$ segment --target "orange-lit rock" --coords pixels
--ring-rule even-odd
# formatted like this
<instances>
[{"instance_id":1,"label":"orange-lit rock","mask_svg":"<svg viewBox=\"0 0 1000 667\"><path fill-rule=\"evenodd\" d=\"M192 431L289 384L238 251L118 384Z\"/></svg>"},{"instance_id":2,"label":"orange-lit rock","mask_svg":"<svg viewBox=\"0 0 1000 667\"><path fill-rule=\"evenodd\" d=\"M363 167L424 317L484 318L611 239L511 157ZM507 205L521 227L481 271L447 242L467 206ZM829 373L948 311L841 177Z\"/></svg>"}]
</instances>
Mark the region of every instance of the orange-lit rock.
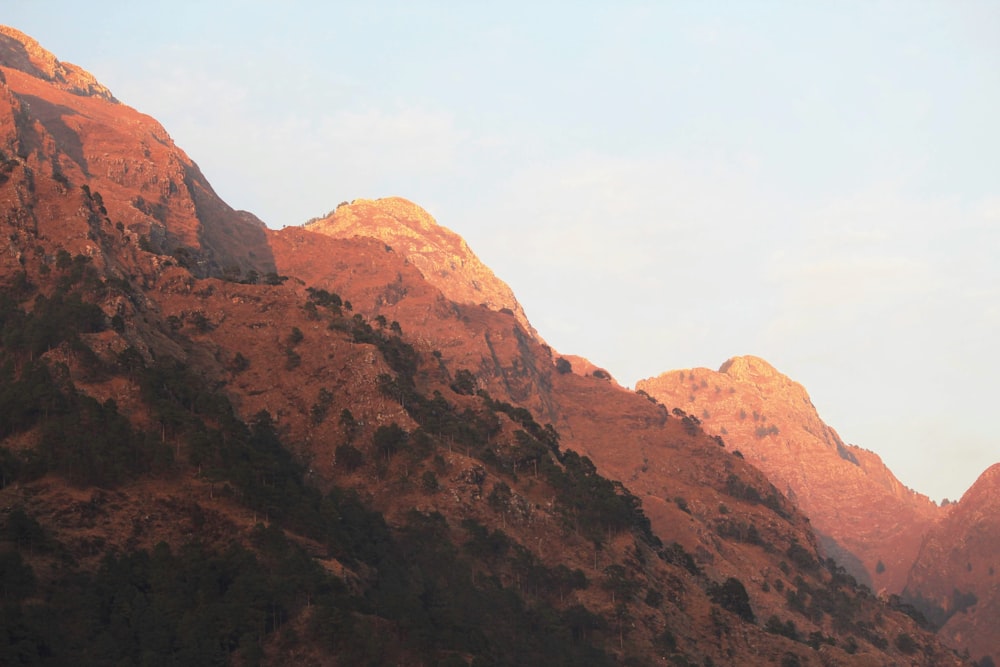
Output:
<instances>
[{"instance_id":1,"label":"orange-lit rock","mask_svg":"<svg viewBox=\"0 0 1000 667\"><path fill-rule=\"evenodd\" d=\"M196 165L171 139L159 122L119 102L89 74L75 66L59 61L32 39L11 28L0 30L0 97L6 101L0 114L0 149L4 162L4 180L13 179L17 185L0 202L0 213L16 217L17 231L4 235L14 253L27 251L28 233L58 239L70 254L99 255L97 245L115 242L136 245L142 237L161 255L177 255L198 275L273 271L273 263L267 246L264 225L252 215L234 210L219 199Z\"/></svg>"},{"instance_id":2,"label":"orange-lit rock","mask_svg":"<svg viewBox=\"0 0 1000 667\"><path fill-rule=\"evenodd\" d=\"M509 310L527 331L535 332L510 288L482 263L460 236L438 224L428 212L408 200L398 197L389 197L375 200L360 199L339 206L327 216L307 223L306 229L336 238L368 237L380 240L405 257L419 269L427 281L439 289L449 300L459 303L482 304L493 310Z\"/></svg>"},{"instance_id":3,"label":"orange-lit rock","mask_svg":"<svg viewBox=\"0 0 1000 667\"><path fill-rule=\"evenodd\" d=\"M925 538L907 581L904 598L913 601L933 621L947 620L939 632L945 642L958 649L967 649L974 660L989 655L995 660L1000 656L1000 635L997 631L1000 614L1000 464L995 464L984 472L956 504L950 505L947 517L931 528Z\"/></svg>"},{"instance_id":4,"label":"orange-lit rock","mask_svg":"<svg viewBox=\"0 0 1000 667\"><path fill-rule=\"evenodd\" d=\"M901 593L925 532L944 513L930 499L903 486L875 453L844 443L834 429L823 423L804 388L757 357L745 356L727 360L718 371L701 368L670 372L637 383L636 388L656 397L669 407L677 407L699 418L707 430L722 437L732 449L738 449L748 461L759 467L778 488L796 502L808 516L825 549L860 579L871 583L875 591Z\"/></svg>"}]
</instances>

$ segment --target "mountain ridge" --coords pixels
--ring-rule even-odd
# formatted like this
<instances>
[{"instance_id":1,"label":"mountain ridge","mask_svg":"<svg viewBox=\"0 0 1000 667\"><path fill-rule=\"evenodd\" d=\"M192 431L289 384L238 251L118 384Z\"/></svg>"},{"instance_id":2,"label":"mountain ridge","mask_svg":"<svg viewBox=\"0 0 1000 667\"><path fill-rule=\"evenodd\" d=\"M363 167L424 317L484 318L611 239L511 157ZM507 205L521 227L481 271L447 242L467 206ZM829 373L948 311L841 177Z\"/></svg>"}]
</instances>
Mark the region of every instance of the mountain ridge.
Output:
<instances>
[{"instance_id":1,"label":"mountain ridge","mask_svg":"<svg viewBox=\"0 0 1000 667\"><path fill-rule=\"evenodd\" d=\"M118 102L107 88L98 82L96 78L88 72L73 64L59 61L52 53L43 48L37 40L9 26L0 25L0 58L7 67L21 71L34 77L41 78L75 94L85 96L95 96L114 103Z\"/></svg>"},{"instance_id":2,"label":"mountain ridge","mask_svg":"<svg viewBox=\"0 0 1000 667\"><path fill-rule=\"evenodd\" d=\"M829 539L828 547L846 561L848 553L861 561L848 569L857 577L891 593L900 593L905 585L906 572L919 546L920 535L941 515L938 507L931 500L905 487L891 473L876 454L844 443L836 431L822 422L804 387L783 375L761 358L745 356L727 360L717 373L704 368L668 373L637 383L636 387L659 399L700 416L708 429L726 439L741 435L741 452L802 506L810 516L817 531ZM870 529L873 504L882 524Z\"/></svg>"},{"instance_id":3,"label":"mountain ridge","mask_svg":"<svg viewBox=\"0 0 1000 667\"><path fill-rule=\"evenodd\" d=\"M996 655L1000 649L989 629L997 617L997 590L990 582L988 552L1000 533L1000 528L984 521L996 504L995 489L999 466L990 467L958 502L942 507L901 483L874 452L844 443L834 429L823 423L803 386L782 374L760 357L744 356L728 359L717 371L701 368L671 371L637 383L636 388L667 404L697 416L708 432L719 436L757 466L808 514L822 546L854 575L888 598L897 597L914 603L952 646L968 649L975 655ZM969 577L967 567L975 560L979 563L978 575ZM983 602L969 610L969 600L974 598Z\"/></svg>"},{"instance_id":4,"label":"mountain ridge","mask_svg":"<svg viewBox=\"0 0 1000 667\"><path fill-rule=\"evenodd\" d=\"M11 420L0 428L1 555L9 599L2 618L4 660L70 659L83 664L134 663L145 655L192 664L660 664L881 664L902 660L928 665L967 664L897 606L878 600L820 552L808 519L763 473L704 431L698 419L616 386L603 376L561 372L559 358L508 306L448 296L402 244L371 238L336 238L304 228L269 229L220 201L195 165L152 119L103 97L72 94L58 83L8 66L0 51L5 105L0 112L3 168L0 186L4 234L0 273L2 408Z\"/></svg>"}]
</instances>

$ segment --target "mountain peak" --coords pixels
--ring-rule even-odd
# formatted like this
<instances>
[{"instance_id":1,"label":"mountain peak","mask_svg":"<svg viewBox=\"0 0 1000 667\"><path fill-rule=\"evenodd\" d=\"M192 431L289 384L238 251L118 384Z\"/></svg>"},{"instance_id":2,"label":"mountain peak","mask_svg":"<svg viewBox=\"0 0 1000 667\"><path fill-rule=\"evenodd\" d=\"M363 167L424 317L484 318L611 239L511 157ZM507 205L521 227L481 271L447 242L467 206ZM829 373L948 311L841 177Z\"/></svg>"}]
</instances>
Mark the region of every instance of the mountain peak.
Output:
<instances>
[{"instance_id":1,"label":"mountain peak","mask_svg":"<svg viewBox=\"0 0 1000 667\"><path fill-rule=\"evenodd\" d=\"M970 503L975 503L982 502L987 495L991 495L996 496L1000 502L1000 463L995 463L986 469L963 495L960 503L965 504L968 499Z\"/></svg>"},{"instance_id":2,"label":"mountain peak","mask_svg":"<svg viewBox=\"0 0 1000 667\"><path fill-rule=\"evenodd\" d=\"M377 199L356 199L352 202L339 205L325 220L334 225L363 224L367 221L379 222L378 216L386 216L409 228L416 228L427 232L441 227L426 209L407 199L397 196L391 196Z\"/></svg>"},{"instance_id":3,"label":"mountain peak","mask_svg":"<svg viewBox=\"0 0 1000 667\"><path fill-rule=\"evenodd\" d=\"M836 431L822 421L803 386L779 372L765 360L752 356L737 356L724 362L717 373L704 368L667 372L635 385L666 405L699 417L707 431L737 445L747 460L759 467L776 487L790 497L810 516L814 530L828 551L860 579L897 594L902 589L926 527L941 515L934 503L903 486L875 454L844 443Z\"/></svg>"},{"instance_id":4,"label":"mountain peak","mask_svg":"<svg viewBox=\"0 0 1000 667\"><path fill-rule=\"evenodd\" d=\"M60 61L34 39L10 27L0 25L0 153L19 158L3 176L24 189L16 200L29 212L40 206L59 206L59 215L24 215L30 222L8 236L13 251L3 256L11 259L39 247L41 239L63 249L93 257L111 248L103 239L115 239L137 249L141 240L150 256L166 257L177 254L198 276L232 274L253 270L261 274L274 270L263 227L249 215L235 212L217 196L196 165L175 145L161 124L114 99L109 90L82 68ZM52 179L40 179L40 174L52 174Z\"/></svg>"},{"instance_id":5,"label":"mountain peak","mask_svg":"<svg viewBox=\"0 0 1000 667\"><path fill-rule=\"evenodd\" d=\"M784 401L786 404L800 406L800 417L810 421L818 420L814 407L805 387L779 371L766 360L756 356L744 355L730 358L720 366L718 373L733 382L747 386L753 386L758 394L762 397Z\"/></svg>"},{"instance_id":6,"label":"mountain peak","mask_svg":"<svg viewBox=\"0 0 1000 667\"><path fill-rule=\"evenodd\" d=\"M11 27L0 25L0 64L54 84L59 87L72 93L83 96L96 96L111 102L117 102L110 90L98 82L94 76L76 65L58 60L53 54L42 47L37 40Z\"/></svg>"},{"instance_id":7,"label":"mountain peak","mask_svg":"<svg viewBox=\"0 0 1000 667\"><path fill-rule=\"evenodd\" d=\"M325 217L309 221L305 226L307 230L338 238L366 237L377 239L396 252L400 253L449 299L461 303L481 304L493 310L509 310L524 327L533 334L537 335L509 286L497 277L474 253L462 237L438 223L425 209L402 197L389 197L374 200L358 199L350 203L343 203Z\"/></svg>"},{"instance_id":8,"label":"mountain peak","mask_svg":"<svg viewBox=\"0 0 1000 667\"><path fill-rule=\"evenodd\" d=\"M762 358L751 355L744 355L730 358L720 366L719 373L726 374L737 380L744 381L752 381L762 379L769 379L784 376L768 362Z\"/></svg>"}]
</instances>

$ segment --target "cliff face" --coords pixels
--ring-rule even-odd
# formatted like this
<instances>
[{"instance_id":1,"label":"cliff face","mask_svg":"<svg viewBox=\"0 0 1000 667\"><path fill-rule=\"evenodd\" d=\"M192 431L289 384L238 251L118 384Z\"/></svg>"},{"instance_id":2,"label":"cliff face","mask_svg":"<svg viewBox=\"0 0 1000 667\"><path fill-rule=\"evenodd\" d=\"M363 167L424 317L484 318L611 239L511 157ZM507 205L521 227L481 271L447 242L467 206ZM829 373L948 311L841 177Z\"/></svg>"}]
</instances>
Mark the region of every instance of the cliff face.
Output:
<instances>
[{"instance_id":1,"label":"cliff face","mask_svg":"<svg viewBox=\"0 0 1000 667\"><path fill-rule=\"evenodd\" d=\"M858 578L887 593L901 593L925 532L943 513L931 500L903 486L874 453L843 443L837 432L822 421L803 387L777 371L764 360L754 357L736 357L725 362L717 372L706 369L674 371L637 383L636 387L672 407L677 407L699 418L707 431L722 437L731 449L739 449L743 456L767 474L768 478L809 516L813 526L824 547Z\"/></svg>"},{"instance_id":2,"label":"cliff face","mask_svg":"<svg viewBox=\"0 0 1000 667\"><path fill-rule=\"evenodd\" d=\"M1000 617L1000 463L986 470L955 505L950 506L948 516L931 528L926 536L907 580L904 596L922 610L932 622L944 625L938 632L949 645L968 650L975 659L990 655L995 661L1000 654L1000 637L997 633L997 621Z\"/></svg>"},{"instance_id":3,"label":"cliff face","mask_svg":"<svg viewBox=\"0 0 1000 667\"><path fill-rule=\"evenodd\" d=\"M217 662L280 664L424 664L484 661L497 664L804 664L876 665L904 660L927 666L963 664L906 616L878 601L820 555L807 518L745 458L725 449L696 422L598 376L559 372L557 355L536 337L512 295L457 238L404 199L342 205L330 220L274 232L227 206L155 121L120 104L87 76L11 30L0 47L0 158L0 380L1 548L9 646L0 646L0 663L35 654L88 663L131 662L148 651L167 662L192 663L210 653Z\"/></svg>"}]
</instances>

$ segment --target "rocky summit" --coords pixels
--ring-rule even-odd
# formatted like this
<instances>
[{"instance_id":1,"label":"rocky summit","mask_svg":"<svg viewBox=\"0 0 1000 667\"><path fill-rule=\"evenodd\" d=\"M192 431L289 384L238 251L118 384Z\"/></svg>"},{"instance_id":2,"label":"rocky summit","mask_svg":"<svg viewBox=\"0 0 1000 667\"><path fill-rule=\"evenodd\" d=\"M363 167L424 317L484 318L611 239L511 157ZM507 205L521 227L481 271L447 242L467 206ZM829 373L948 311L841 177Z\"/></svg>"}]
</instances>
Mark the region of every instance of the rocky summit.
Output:
<instances>
[{"instance_id":1,"label":"rocky summit","mask_svg":"<svg viewBox=\"0 0 1000 667\"><path fill-rule=\"evenodd\" d=\"M408 200L398 197L389 197L376 200L356 200L342 204L325 217L311 221L304 226L308 230L336 238L366 237L378 239L402 254L417 267L427 281L439 289L449 300L459 303L481 304L491 309L510 311L525 329L537 335L511 289L480 261L462 238L450 230L438 224L428 212Z\"/></svg>"},{"instance_id":2,"label":"rocky summit","mask_svg":"<svg viewBox=\"0 0 1000 667\"><path fill-rule=\"evenodd\" d=\"M910 602L925 615L928 626L941 627L942 636L953 646L979 656L1000 654L993 630L972 629L977 615L969 600L983 598L982 617L996 622L996 591L989 578L990 561L999 537L995 527L982 522L995 498L989 494L989 470L957 506L939 507L925 496L903 486L875 453L843 442L835 430L822 421L804 388L758 357L744 356L729 359L717 371L701 368L671 371L637 383L637 389L665 403L697 416L703 427L751 462L808 515L813 529L825 552L835 557L845 568L884 597ZM981 562L975 576L964 570L975 558L965 551L978 550ZM964 604L969 613L953 615ZM964 582L965 597L955 586Z\"/></svg>"},{"instance_id":3,"label":"rocky summit","mask_svg":"<svg viewBox=\"0 0 1000 667\"><path fill-rule=\"evenodd\" d=\"M700 370L677 373L693 401L684 409L668 394L631 392L582 359L551 350L531 327L511 291L481 264L462 239L404 199L359 200L300 227L272 230L221 200L197 167L157 122L119 102L91 76L11 28L0 31L0 440L0 664L601 665L963 665L971 662L941 641L916 608L862 583L876 552L858 547L865 531L814 530L826 491L795 487L802 476L834 467L805 451L823 447L847 467L830 474L860 490L876 487L903 512L896 528L879 521L872 535L909 549L905 521L934 520L940 510L892 486L891 475L815 421L808 424L823 444L791 438L772 449L754 449L770 437L788 396L807 404L809 398L758 360L733 361L716 377ZM770 460L802 455L785 481L768 471ZM879 552L894 591L896 558L918 559L914 553ZM724 435L707 413L736 415ZM768 372L759 394L744 389ZM987 567L969 546L972 568ZM965 587L957 605L971 609Z\"/></svg>"},{"instance_id":4,"label":"rocky summit","mask_svg":"<svg viewBox=\"0 0 1000 667\"><path fill-rule=\"evenodd\" d=\"M855 575L878 590L900 593L921 541L921 537L942 512L931 500L904 487L874 453L844 443L835 430L822 422L805 389L761 359L747 355L727 360L718 371L695 369L669 372L637 383L636 387L672 406L676 406L699 417L706 429L720 437L768 475L769 479L807 513L819 538Z\"/></svg>"}]
</instances>

